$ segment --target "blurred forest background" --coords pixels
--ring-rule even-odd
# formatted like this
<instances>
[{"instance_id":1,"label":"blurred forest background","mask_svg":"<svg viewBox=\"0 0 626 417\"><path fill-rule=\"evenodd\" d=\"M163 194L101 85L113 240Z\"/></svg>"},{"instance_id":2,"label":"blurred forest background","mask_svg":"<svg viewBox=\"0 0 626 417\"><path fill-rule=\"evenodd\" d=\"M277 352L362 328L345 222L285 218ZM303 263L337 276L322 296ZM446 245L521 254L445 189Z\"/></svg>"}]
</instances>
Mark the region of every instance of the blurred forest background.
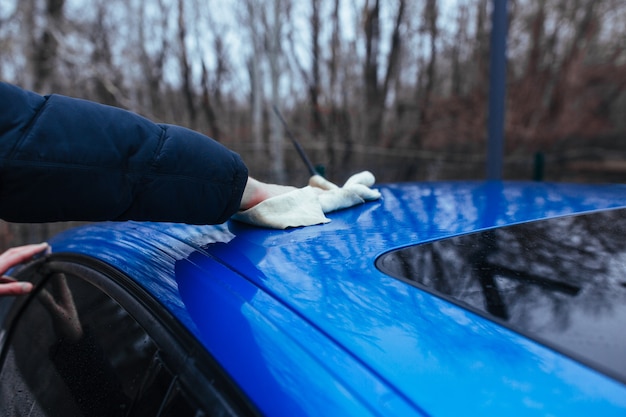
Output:
<instances>
[{"instance_id":1,"label":"blurred forest background","mask_svg":"<svg viewBox=\"0 0 626 417\"><path fill-rule=\"evenodd\" d=\"M272 108L276 104L314 163L323 167L328 178L341 183L352 173L369 168L380 182L414 180L483 179L486 171L491 0L0 0L0 79L44 94L60 93L129 109L156 121L183 125L211 136L242 155L254 177L268 181L304 186L308 175ZM508 0L507 87L503 173L504 179L588 182L626 182L626 2L622 0ZM44 239L67 224L19 225L0 223L0 248Z\"/></svg>"}]
</instances>

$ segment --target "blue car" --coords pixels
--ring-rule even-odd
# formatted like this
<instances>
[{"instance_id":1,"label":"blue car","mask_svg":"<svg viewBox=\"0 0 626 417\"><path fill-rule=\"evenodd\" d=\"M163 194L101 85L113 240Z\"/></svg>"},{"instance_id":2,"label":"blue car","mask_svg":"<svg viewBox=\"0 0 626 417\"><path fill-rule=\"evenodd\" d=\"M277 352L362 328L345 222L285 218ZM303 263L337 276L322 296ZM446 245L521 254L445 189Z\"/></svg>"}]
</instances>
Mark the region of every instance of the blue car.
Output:
<instances>
[{"instance_id":1,"label":"blue car","mask_svg":"<svg viewBox=\"0 0 626 417\"><path fill-rule=\"evenodd\" d=\"M380 185L382 199L329 215L329 224L280 231L254 227L232 221L218 226L126 222L93 224L67 231L52 240L53 253L22 267L15 276L35 283L37 290L28 297L0 298L0 416L235 416L254 415L277 416L626 416L626 187L621 185L581 185L505 182L436 182Z\"/></svg>"}]
</instances>

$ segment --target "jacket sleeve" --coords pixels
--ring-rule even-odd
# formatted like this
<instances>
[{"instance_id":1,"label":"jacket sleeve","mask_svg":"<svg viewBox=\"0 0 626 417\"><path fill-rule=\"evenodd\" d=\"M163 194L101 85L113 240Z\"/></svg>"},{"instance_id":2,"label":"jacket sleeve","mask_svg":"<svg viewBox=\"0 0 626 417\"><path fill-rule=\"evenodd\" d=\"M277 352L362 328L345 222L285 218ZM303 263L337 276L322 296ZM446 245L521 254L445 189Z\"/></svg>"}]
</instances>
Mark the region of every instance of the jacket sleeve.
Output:
<instances>
[{"instance_id":1,"label":"jacket sleeve","mask_svg":"<svg viewBox=\"0 0 626 417\"><path fill-rule=\"evenodd\" d=\"M210 138L188 129L171 125L159 125L128 111L83 100L56 95L43 97L8 84L0 83L0 218L13 222L45 222L75 220L95 221L110 220L166 221L196 224L215 224L224 222L238 210L248 173L240 157Z\"/></svg>"}]
</instances>

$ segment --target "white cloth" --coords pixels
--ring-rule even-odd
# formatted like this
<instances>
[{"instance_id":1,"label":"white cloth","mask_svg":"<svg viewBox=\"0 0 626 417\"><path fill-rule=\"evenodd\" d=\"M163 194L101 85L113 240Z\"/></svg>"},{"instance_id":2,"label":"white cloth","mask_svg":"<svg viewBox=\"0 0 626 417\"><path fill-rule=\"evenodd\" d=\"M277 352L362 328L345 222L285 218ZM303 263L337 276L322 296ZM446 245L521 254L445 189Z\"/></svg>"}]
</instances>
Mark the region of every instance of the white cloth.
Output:
<instances>
[{"instance_id":1,"label":"white cloth","mask_svg":"<svg viewBox=\"0 0 626 417\"><path fill-rule=\"evenodd\" d=\"M235 220L258 226L280 229L321 224L330 222L325 213L347 208L369 201L379 199L381 195L378 190L370 188L375 182L374 175L367 170L350 177L342 187L340 187L318 175L311 177L308 186L268 199L247 210L239 212L232 217Z\"/></svg>"}]
</instances>

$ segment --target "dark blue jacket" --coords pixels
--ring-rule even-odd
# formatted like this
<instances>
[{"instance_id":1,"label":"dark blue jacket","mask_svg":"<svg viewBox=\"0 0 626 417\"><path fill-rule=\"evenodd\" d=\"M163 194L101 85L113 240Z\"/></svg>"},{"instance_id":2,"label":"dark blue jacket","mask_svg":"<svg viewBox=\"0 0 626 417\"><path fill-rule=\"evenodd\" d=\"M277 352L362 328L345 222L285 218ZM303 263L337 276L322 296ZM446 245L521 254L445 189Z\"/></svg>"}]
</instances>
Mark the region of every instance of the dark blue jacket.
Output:
<instances>
[{"instance_id":1,"label":"dark blue jacket","mask_svg":"<svg viewBox=\"0 0 626 417\"><path fill-rule=\"evenodd\" d=\"M5 83L0 83L0 218L13 222L44 222L74 220L98 221L105 220L141 220L207 224L222 223L238 210L248 173L239 156L208 137L181 127L157 124L128 111L83 100L54 95L44 97Z\"/></svg>"}]
</instances>

